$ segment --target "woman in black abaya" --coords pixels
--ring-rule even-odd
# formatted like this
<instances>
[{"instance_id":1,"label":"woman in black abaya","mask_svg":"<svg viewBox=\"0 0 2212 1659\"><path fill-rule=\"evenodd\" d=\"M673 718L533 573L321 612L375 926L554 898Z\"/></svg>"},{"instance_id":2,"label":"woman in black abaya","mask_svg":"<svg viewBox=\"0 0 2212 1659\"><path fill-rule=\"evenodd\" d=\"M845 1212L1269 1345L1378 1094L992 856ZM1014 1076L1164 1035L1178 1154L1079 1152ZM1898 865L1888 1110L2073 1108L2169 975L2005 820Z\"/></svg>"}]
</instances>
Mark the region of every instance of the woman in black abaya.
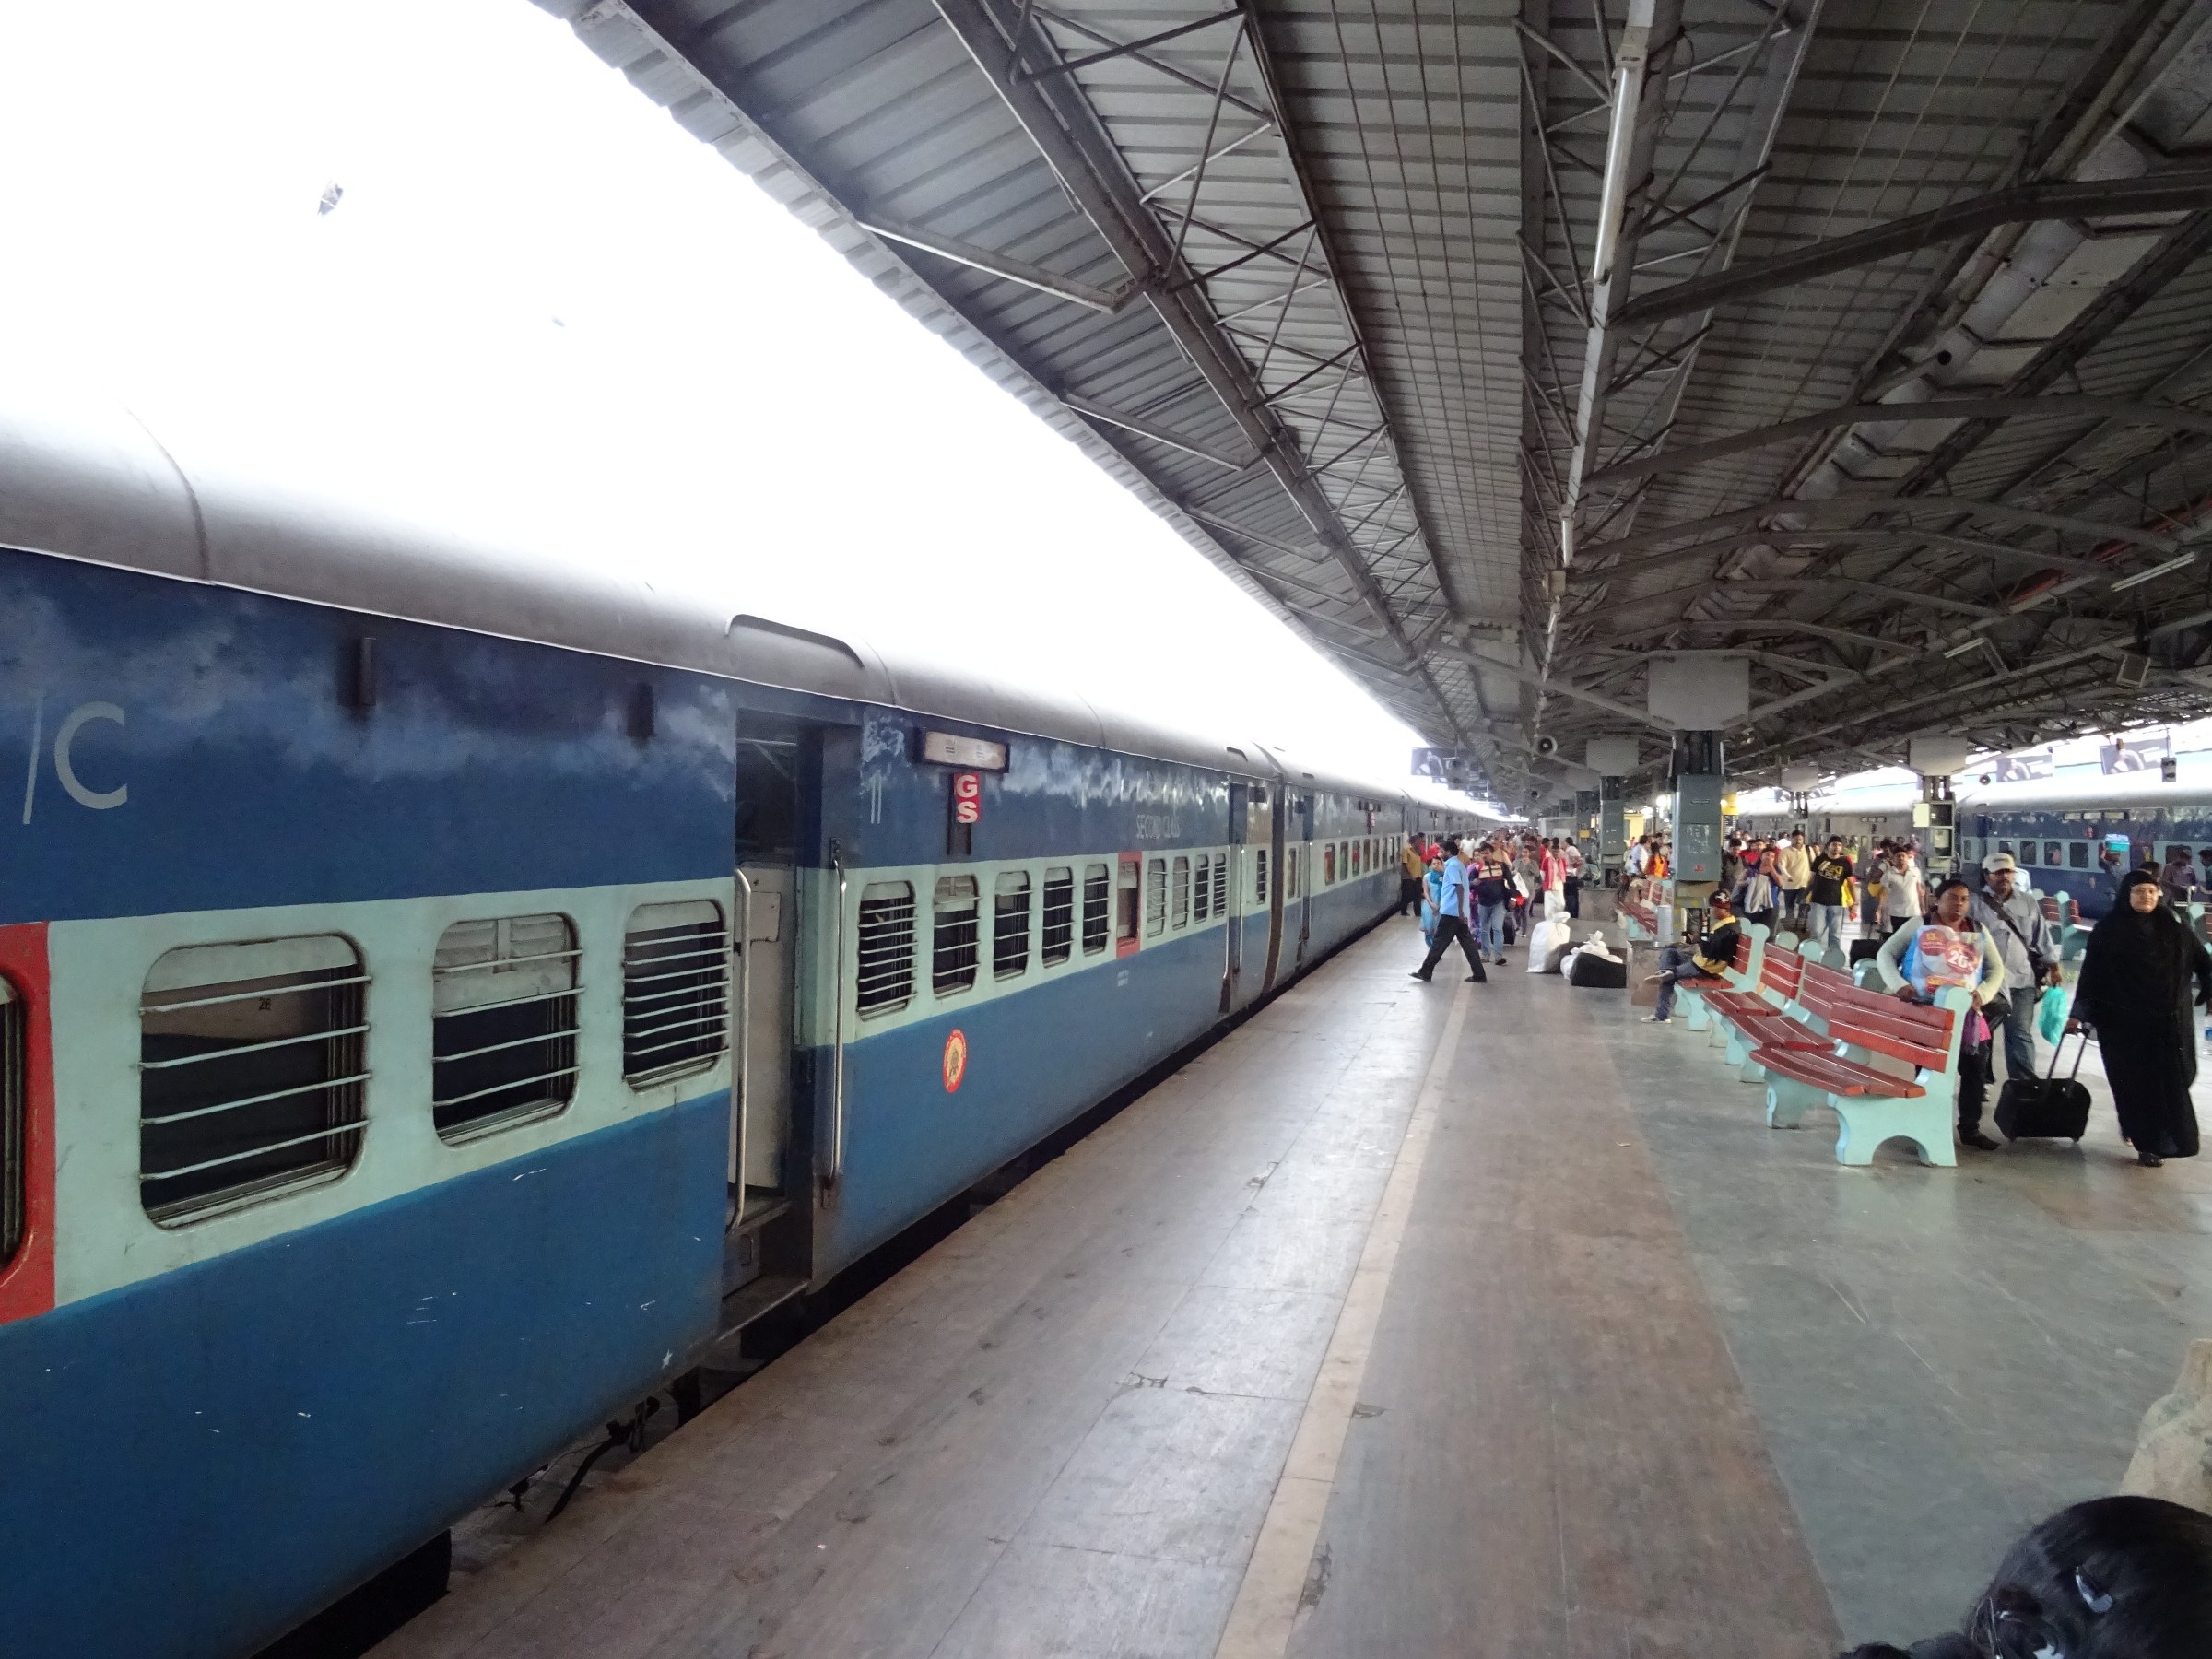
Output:
<instances>
[{"instance_id":1,"label":"woman in black abaya","mask_svg":"<svg viewBox=\"0 0 2212 1659\"><path fill-rule=\"evenodd\" d=\"M2212 1003L2212 957L2163 900L2154 873L2138 869L2124 877L2113 907L2091 932L2077 984L2070 1024L2094 1027L2123 1131L2144 1165L2156 1168L2166 1156L2196 1156L2200 1138L2190 1093L2196 1071L2196 1002Z\"/></svg>"}]
</instances>

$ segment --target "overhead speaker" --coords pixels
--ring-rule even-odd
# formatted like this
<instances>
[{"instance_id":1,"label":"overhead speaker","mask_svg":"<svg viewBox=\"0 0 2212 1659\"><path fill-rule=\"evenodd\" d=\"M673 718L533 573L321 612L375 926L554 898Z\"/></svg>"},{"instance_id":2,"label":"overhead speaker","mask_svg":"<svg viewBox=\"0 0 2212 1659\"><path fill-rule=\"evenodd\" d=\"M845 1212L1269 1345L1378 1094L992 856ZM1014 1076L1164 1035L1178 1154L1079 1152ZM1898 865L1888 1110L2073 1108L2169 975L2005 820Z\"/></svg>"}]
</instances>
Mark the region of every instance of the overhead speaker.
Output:
<instances>
[{"instance_id":1,"label":"overhead speaker","mask_svg":"<svg viewBox=\"0 0 2212 1659\"><path fill-rule=\"evenodd\" d=\"M2141 688L2147 681L2151 665L2151 659L2146 654L2129 652L2122 653L2116 676L2117 682L2122 688L2133 690Z\"/></svg>"},{"instance_id":2,"label":"overhead speaker","mask_svg":"<svg viewBox=\"0 0 2212 1659\"><path fill-rule=\"evenodd\" d=\"M1550 734L1539 735L1535 744L1535 751L1539 757L1549 758L1554 756L1558 753L1559 747L1559 739Z\"/></svg>"}]
</instances>

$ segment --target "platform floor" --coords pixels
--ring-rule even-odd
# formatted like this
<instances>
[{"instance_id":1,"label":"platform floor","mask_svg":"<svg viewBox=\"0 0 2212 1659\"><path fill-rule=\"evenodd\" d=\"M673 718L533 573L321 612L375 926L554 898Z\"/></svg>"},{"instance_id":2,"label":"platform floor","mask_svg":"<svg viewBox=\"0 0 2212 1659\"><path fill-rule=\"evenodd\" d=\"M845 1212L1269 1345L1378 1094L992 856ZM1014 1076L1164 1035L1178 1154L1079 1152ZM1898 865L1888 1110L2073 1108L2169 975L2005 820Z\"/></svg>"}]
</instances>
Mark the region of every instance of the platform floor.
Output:
<instances>
[{"instance_id":1,"label":"platform floor","mask_svg":"<svg viewBox=\"0 0 2212 1659\"><path fill-rule=\"evenodd\" d=\"M1520 1659L1827 1659L1844 1640L1913 1639L1955 1620L2010 1537L2041 1513L2115 1483L2145 1406L2171 1385L2188 1336L2212 1333L2212 1171L2135 1168L2103 1103L2083 1147L2025 1146L1936 1171L1887 1155L1869 1171L1835 1166L1828 1124L1777 1134L1699 1033L1642 1024L1621 993L1579 992L1512 965L1481 986L1409 982L1418 936L1394 921L1344 954L382 1646L379 1659L1175 1656L1474 1655Z\"/></svg>"}]
</instances>

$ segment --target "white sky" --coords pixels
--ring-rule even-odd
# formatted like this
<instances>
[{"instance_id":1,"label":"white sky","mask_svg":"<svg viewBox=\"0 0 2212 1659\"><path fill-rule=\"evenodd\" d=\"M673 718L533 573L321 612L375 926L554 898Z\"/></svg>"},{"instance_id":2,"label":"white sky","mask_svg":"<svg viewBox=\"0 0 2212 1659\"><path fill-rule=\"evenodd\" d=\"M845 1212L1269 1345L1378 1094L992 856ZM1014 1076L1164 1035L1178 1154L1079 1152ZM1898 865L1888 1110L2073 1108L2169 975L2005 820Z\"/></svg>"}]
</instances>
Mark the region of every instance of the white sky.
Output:
<instances>
[{"instance_id":1,"label":"white sky","mask_svg":"<svg viewBox=\"0 0 2212 1659\"><path fill-rule=\"evenodd\" d=\"M0 373L50 363L130 403L155 426L265 471L727 596L737 608L842 621L863 634L1075 686L1152 718L1243 734L1380 779L1403 777L1416 736L1238 590L1085 457L997 390L527 0L0 1ZM332 181L346 194L327 218L315 206Z\"/></svg>"}]
</instances>

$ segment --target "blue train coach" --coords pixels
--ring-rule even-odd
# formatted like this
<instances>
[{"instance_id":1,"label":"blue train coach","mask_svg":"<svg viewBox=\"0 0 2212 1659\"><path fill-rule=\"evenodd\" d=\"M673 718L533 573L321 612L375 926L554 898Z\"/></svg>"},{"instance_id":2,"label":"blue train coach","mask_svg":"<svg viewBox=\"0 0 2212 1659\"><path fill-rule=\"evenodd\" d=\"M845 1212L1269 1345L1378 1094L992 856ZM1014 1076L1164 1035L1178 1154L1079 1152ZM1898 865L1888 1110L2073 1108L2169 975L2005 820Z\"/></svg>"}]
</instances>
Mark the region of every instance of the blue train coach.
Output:
<instances>
[{"instance_id":1,"label":"blue train coach","mask_svg":"<svg viewBox=\"0 0 2212 1659\"><path fill-rule=\"evenodd\" d=\"M0 1394L16 1426L0 1506L0 1649L11 1654L238 1655L282 1633L688 1366L719 1336L841 1268L1317 959L1394 905L1403 832L1474 825L1394 788L1305 771L1253 745L1149 730L1084 704L892 661L857 642L585 578L186 467L128 418L0 418Z\"/></svg>"}]
</instances>

